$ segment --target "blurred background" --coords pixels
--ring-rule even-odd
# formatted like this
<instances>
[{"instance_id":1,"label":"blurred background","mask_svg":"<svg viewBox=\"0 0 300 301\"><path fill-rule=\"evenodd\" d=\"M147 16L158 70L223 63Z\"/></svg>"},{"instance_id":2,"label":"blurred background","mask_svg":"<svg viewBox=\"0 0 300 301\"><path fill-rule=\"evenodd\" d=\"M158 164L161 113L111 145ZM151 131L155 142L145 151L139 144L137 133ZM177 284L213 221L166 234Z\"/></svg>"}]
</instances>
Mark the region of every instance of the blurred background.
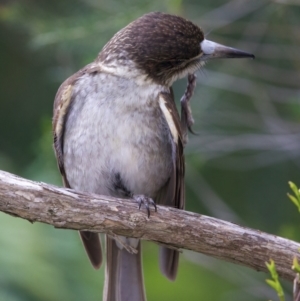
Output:
<instances>
[{"instance_id":1,"label":"blurred background","mask_svg":"<svg viewBox=\"0 0 300 301\"><path fill-rule=\"evenodd\" d=\"M192 102L196 135L190 137L186 152L187 209L299 241L299 214L286 196L289 180L300 184L300 0L237 0L227 1L191 0L111 1L89 0L0 0L0 169L34 180L62 185L52 148L51 119L53 99L60 84L69 76L85 65L93 61L101 49L114 33L142 14L152 11L162 11L180 15L191 20L203 28L208 39L254 53L256 60L222 60L210 62L198 75L198 84ZM0 213L0 300L7 301L72 301L94 301L102 299L104 269L95 272L90 265L75 231L59 230L47 225L34 224ZM157 260L158 247L153 244L144 242L143 249L145 281L148 300L191 300L277 300L277 296L267 285L264 280L268 275L202 255L186 251L182 254L178 278L174 284L160 276ZM187 83L185 78L174 85L177 101L183 94ZM286 291L292 293L291 283L285 283Z\"/></svg>"}]
</instances>

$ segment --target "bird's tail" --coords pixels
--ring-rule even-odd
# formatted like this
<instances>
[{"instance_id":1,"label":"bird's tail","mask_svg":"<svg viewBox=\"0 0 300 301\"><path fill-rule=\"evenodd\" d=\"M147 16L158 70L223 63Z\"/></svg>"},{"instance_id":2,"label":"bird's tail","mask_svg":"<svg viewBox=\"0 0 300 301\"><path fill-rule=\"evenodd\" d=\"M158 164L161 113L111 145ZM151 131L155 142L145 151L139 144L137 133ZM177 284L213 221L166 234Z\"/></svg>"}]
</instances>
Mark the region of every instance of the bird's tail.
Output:
<instances>
[{"instance_id":1,"label":"bird's tail","mask_svg":"<svg viewBox=\"0 0 300 301\"><path fill-rule=\"evenodd\" d=\"M102 253L101 244L98 233L96 233L85 231L80 231L79 233L85 249L90 261L95 269L101 268L100 267L102 263Z\"/></svg>"},{"instance_id":2,"label":"bird's tail","mask_svg":"<svg viewBox=\"0 0 300 301\"><path fill-rule=\"evenodd\" d=\"M130 253L112 238L106 236L106 249L107 257L105 277L105 282L103 296L103 301L146 301L144 287L141 254L141 245L139 240L135 240L135 247L139 253L133 254Z\"/></svg>"},{"instance_id":3,"label":"bird's tail","mask_svg":"<svg viewBox=\"0 0 300 301\"><path fill-rule=\"evenodd\" d=\"M162 274L166 276L169 280L174 281L176 278L178 269L179 257L179 252L173 249L168 248L164 247L160 247L160 267Z\"/></svg>"}]
</instances>

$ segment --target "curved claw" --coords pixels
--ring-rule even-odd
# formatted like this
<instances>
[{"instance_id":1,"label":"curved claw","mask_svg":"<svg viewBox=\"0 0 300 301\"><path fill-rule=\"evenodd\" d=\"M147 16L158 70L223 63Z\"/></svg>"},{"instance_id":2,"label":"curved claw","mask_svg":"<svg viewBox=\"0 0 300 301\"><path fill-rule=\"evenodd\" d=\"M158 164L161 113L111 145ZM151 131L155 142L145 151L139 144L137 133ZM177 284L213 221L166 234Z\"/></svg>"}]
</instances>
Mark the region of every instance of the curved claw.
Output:
<instances>
[{"instance_id":1,"label":"curved claw","mask_svg":"<svg viewBox=\"0 0 300 301\"><path fill-rule=\"evenodd\" d=\"M148 218L150 217L150 205L151 205L155 208L155 212L157 212L157 207L153 199L150 198L143 195L134 195L133 198L137 201L139 206L139 210L141 209L141 205L144 204L145 208L146 207Z\"/></svg>"}]
</instances>

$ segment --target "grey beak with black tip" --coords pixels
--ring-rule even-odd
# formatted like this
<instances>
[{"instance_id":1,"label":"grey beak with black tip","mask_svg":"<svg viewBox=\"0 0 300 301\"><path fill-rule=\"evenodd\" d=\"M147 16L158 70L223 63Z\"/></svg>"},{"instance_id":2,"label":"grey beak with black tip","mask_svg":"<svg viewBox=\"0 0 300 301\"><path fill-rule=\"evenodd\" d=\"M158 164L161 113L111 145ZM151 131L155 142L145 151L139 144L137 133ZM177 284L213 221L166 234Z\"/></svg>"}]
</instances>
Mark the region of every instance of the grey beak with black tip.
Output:
<instances>
[{"instance_id":1,"label":"grey beak with black tip","mask_svg":"<svg viewBox=\"0 0 300 301\"><path fill-rule=\"evenodd\" d=\"M200 61L204 61L217 58L253 58L254 60L255 56L254 55L247 52L241 51L241 50L225 46L205 39L200 43L203 54L200 59L202 60Z\"/></svg>"}]
</instances>

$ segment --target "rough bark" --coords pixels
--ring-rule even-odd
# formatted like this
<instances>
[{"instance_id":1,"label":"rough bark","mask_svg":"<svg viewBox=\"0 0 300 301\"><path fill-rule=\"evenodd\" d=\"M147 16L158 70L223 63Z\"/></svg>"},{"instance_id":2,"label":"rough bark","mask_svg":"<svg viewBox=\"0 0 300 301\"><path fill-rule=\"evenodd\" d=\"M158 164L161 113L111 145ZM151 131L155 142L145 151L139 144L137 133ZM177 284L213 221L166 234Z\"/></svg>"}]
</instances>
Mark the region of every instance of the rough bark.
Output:
<instances>
[{"instance_id":1,"label":"rough bark","mask_svg":"<svg viewBox=\"0 0 300 301\"><path fill-rule=\"evenodd\" d=\"M0 170L0 211L33 222L40 222L50 224L57 228L64 228L78 230L83 230L134 237L167 245L175 248L191 250L252 268L258 271L266 271L265 262L271 258L275 261L278 273L282 277L292 281L295 277L295 273L291 269L293 257L299 256L300 244L293 241L244 227L225 221L190 212L159 206L156 212L152 211L149 219L144 209L138 210L136 202L129 200L125 200L104 196L85 194L68 189L61 188L46 184L30 181Z\"/></svg>"}]
</instances>

